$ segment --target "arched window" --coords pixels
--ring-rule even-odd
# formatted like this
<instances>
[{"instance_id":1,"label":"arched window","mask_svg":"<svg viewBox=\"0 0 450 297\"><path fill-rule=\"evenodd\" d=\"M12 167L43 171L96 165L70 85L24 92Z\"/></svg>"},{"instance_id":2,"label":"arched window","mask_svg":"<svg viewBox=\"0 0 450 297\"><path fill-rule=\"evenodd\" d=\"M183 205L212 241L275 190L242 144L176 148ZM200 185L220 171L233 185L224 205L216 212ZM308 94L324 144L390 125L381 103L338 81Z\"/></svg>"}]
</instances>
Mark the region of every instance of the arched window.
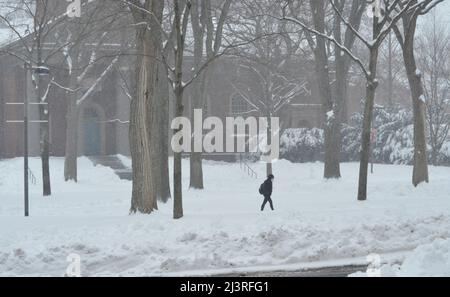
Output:
<instances>
[{"instance_id":1,"label":"arched window","mask_svg":"<svg viewBox=\"0 0 450 297\"><path fill-rule=\"evenodd\" d=\"M231 111L232 115L243 115L247 113L251 110L250 106L246 100L242 97L242 95L236 93L236 94L233 95L231 99Z\"/></svg>"}]
</instances>

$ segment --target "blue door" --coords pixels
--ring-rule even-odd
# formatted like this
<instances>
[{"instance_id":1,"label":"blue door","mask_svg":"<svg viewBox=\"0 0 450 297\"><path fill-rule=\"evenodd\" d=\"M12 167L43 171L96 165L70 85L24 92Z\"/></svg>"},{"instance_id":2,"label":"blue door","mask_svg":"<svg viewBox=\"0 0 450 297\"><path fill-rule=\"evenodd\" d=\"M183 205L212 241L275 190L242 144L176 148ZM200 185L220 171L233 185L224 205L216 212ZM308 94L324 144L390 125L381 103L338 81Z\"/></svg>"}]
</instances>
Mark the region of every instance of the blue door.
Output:
<instances>
[{"instance_id":1,"label":"blue door","mask_svg":"<svg viewBox=\"0 0 450 297\"><path fill-rule=\"evenodd\" d=\"M96 113L92 111L85 113L84 122L84 155L89 156L96 156L100 155L101 151L101 144L100 146L101 141L100 126L99 119Z\"/></svg>"}]
</instances>

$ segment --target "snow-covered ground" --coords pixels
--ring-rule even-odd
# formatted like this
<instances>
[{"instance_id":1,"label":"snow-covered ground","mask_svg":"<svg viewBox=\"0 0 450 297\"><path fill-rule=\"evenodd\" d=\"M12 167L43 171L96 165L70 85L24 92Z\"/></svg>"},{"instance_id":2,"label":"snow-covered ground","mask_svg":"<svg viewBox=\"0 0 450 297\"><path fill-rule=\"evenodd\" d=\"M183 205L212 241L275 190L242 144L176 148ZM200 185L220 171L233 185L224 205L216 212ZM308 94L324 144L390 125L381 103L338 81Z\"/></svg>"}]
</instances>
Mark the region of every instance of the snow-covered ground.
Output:
<instances>
[{"instance_id":1,"label":"snow-covered ground","mask_svg":"<svg viewBox=\"0 0 450 297\"><path fill-rule=\"evenodd\" d=\"M411 250L419 246L450 237L450 168L430 167L431 183L415 189L411 184L411 167L375 165L375 174L370 176L369 201L356 202L358 164L342 164L343 178L339 181L326 181L322 179L322 164L293 164L283 160L274 164L275 181L273 198L276 211L259 212L261 198L257 191L262 180L251 179L235 164L205 162L204 171L206 190L202 191L189 190L189 161L184 159L184 219L172 221L172 204L160 205L160 210L152 215L129 215L131 183L119 180L109 168L96 167L86 158L79 159L79 183L64 183L63 178L63 159L51 159L53 197L42 198L39 177L40 161L32 158L30 167L38 179L38 185L31 186L30 211L31 217L23 219L22 173L23 163L21 159L0 161L0 275L64 275L68 266L67 257L71 253L80 254L82 274L86 276L122 276L203 274L216 271L237 270L300 265L306 263L352 258L358 259L372 253L384 254ZM254 168L262 178L265 171L265 164L255 164Z\"/></svg>"},{"instance_id":2,"label":"snow-covered ground","mask_svg":"<svg viewBox=\"0 0 450 297\"><path fill-rule=\"evenodd\" d=\"M365 277L369 275L373 275L376 273L382 277L446 277L450 276L450 240L437 239L433 243L420 246L406 256L401 264L382 264L376 272L372 267L368 272L360 272L350 275L353 277Z\"/></svg>"}]
</instances>

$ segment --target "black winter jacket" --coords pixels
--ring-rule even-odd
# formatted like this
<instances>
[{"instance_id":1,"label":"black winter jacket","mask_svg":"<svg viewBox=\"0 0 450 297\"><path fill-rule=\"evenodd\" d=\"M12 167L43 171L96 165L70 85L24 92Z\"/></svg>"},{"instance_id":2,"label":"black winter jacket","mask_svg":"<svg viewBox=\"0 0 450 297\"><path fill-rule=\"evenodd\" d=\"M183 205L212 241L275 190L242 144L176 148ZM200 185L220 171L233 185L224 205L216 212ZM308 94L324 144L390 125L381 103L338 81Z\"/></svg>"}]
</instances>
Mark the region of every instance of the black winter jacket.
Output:
<instances>
[{"instance_id":1,"label":"black winter jacket","mask_svg":"<svg viewBox=\"0 0 450 297\"><path fill-rule=\"evenodd\" d=\"M271 196L272 194L272 181L271 179L267 179L263 184L263 195Z\"/></svg>"}]
</instances>

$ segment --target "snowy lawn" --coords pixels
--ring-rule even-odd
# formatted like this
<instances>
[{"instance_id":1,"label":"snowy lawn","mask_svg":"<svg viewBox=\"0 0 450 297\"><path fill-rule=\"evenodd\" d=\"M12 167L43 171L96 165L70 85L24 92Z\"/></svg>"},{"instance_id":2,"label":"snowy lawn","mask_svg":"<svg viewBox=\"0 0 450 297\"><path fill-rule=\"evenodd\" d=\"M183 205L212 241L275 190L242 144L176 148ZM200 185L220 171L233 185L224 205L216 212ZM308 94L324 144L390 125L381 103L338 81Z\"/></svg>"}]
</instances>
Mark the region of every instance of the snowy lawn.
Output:
<instances>
[{"instance_id":1,"label":"snowy lawn","mask_svg":"<svg viewBox=\"0 0 450 297\"><path fill-rule=\"evenodd\" d=\"M81 256L83 276L136 275L167 275L200 274L220 269L235 269L289 265L310 262L362 257L372 253L388 253L414 249L419 245L431 243L437 239L450 237L450 168L430 168L432 183L415 188L410 184L412 167L375 165L375 174L370 176L369 201L356 202L358 164L342 164L343 179L336 181L322 180L322 164L293 164L283 160L274 164L275 179L273 196L275 212L271 212L267 205L264 214L259 211L262 198L257 192L262 179L256 180L249 177L235 164L204 162L205 191L188 190L189 161L184 159L184 219L172 221L172 203L160 205L160 211L151 215L129 215L131 183L119 180L109 168L94 167L88 159L82 157L79 161L79 183L64 183L63 178L63 159L51 159L53 197L42 198L39 182L40 161L32 158L30 167L38 179L38 185L31 187L30 218L23 218L22 172L23 164L21 159L0 161L0 275L64 275L68 264L66 258L73 252ZM256 170L261 178L265 171L265 164L254 164Z\"/></svg>"}]
</instances>

